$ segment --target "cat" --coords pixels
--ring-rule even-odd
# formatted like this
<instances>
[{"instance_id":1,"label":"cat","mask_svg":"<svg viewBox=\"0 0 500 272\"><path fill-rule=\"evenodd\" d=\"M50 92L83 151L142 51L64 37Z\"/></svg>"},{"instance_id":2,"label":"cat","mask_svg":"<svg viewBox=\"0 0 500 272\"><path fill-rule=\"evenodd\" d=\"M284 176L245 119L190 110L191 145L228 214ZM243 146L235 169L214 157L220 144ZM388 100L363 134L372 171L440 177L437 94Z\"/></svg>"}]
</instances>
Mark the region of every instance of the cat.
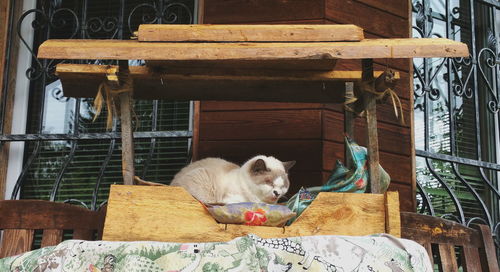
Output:
<instances>
[{"instance_id":1,"label":"cat","mask_svg":"<svg viewBox=\"0 0 500 272\"><path fill-rule=\"evenodd\" d=\"M288 177L288 172L295 163L295 161L283 162L271 156L258 155L245 162L241 167L235 164L219 158L207 158L192 163L182 169L175 176L171 183L172 186L179 186L185 189L201 202L209 204L225 204L243 202L255 202L273 204L277 203L278 199L287 193L290 183Z\"/></svg>"}]
</instances>

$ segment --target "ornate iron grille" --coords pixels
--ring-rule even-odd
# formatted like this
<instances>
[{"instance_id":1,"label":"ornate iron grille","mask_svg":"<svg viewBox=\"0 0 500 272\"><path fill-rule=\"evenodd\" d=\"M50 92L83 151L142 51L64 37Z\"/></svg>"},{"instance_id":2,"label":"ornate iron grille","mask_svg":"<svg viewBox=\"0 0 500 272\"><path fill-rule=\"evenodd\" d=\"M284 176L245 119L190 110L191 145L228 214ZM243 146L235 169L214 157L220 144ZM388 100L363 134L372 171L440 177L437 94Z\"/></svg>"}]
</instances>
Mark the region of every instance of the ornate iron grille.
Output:
<instances>
[{"instance_id":1,"label":"ornate iron grille","mask_svg":"<svg viewBox=\"0 0 500 272\"><path fill-rule=\"evenodd\" d=\"M471 57L456 59L418 59L414 61L415 134L417 161L417 199L419 212L447 218L468 226L473 223L483 223L491 227L498 248L500 241L500 219L499 206L500 196L498 182L500 172L499 155L499 123L500 57L499 52L500 2L496 0L413 0L413 30L415 37L443 37L468 43Z\"/></svg>"},{"instance_id":2,"label":"ornate iron grille","mask_svg":"<svg viewBox=\"0 0 500 272\"><path fill-rule=\"evenodd\" d=\"M67 60L41 60L36 57L37 48L44 40L61 38L68 39L128 39L141 23L161 24L194 23L194 0L64 0L41 0L36 2L36 8L24 12L18 22L12 22L11 33L15 33L32 55L32 64L26 72L26 76L30 83L27 133L20 135L5 135L0 130L0 143L11 141L21 141L25 143L25 159L23 169L16 182L12 196L44 198L54 201L75 202L92 209L97 209L106 201L110 183L121 183L120 162L120 144L119 123L114 122L112 131L108 132L104 129L105 112L93 123L94 111L92 107L93 99L77 99L64 97L60 83L54 73L56 64L71 62ZM189 159L189 147L192 134L190 126L190 102L135 101L135 110L137 114L134 136L137 140L135 145L137 173L147 179L167 182ZM33 43L29 42L21 31L22 25L29 25L34 35ZM89 60L75 63L104 64L102 60ZM131 61L130 65L142 65L141 61Z\"/></svg>"}]
</instances>

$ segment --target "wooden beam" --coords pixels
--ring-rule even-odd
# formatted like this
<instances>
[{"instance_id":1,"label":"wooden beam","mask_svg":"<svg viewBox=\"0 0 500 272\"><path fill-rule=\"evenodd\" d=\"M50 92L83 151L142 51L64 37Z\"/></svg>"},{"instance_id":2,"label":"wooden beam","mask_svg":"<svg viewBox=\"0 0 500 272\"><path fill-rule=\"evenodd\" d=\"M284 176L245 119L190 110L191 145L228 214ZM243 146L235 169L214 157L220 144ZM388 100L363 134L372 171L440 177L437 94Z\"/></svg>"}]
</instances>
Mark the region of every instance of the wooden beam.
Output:
<instances>
[{"instance_id":1,"label":"wooden beam","mask_svg":"<svg viewBox=\"0 0 500 272\"><path fill-rule=\"evenodd\" d=\"M134 83L134 98L143 99L214 100L270 101L293 102L343 102L344 81L359 81L361 77L361 71L331 71L327 72L307 71L290 71L286 72L273 70L230 70L226 69L212 70L201 69L181 70L158 70L140 66L130 66L130 74ZM106 73L111 66L96 65L58 64L56 72L63 85L64 95L68 97L95 97L99 84L106 79ZM377 71L373 76L379 76L383 72Z\"/></svg>"},{"instance_id":2,"label":"wooden beam","mask_svg":"<svg viewBox=\"0 0 500 272\"><path fill-rule=\"evenodd\" d=\"M379 166L379 156L378 133L376 109L376 98L372 93L364 92L363 94L363 98L367 124L367 140L368 162L369 173L370 189L371 193L381 193L380 175ZM373 72L373 59L364 59L362 62L363 72L363 76L362 74L363 81L367 83L368 87L374 91L374 83Z\"/></svg>"},{"instance_id":3,"label":"wooden beam","mask_svg":"<svg viewBox=\"0 0 500 272\"><path fill-rule=\"evenodd\" d=\"M7 64L7 54L8 38L10 11L10 1L1 1L0 4L0 72L0 105L3 103L2 99L7 97L4 89L6 62ZM8 159L9 144L0 144L0 200L4 199L6 185L7 165ZM6 131L6 126L7 120L0 119L0 122L3 122L3 130L5 131L0 131L1 133ZM3 114L4 113L0 112L0 117L4 118ZM0 107L0 111L5 110Z\"/></svg>"},{"instance_id":4,"label":"wooden beam","mask_svg":"<svg viewBox=\"0 0 500 272\"><path fill-rule=\"evenodd\" d=\"M304 43L164 43L142 42L130 40L47 40L39 47L38 58L63 59L116 59L127 60L132 59L155 60L217 60L221 61L228 60L263 60L318 59L353 59L376 58L403 58L426 57L467 57L469 53L466 45L460 42L439 38L409 38L405 39L366 39L359 42L326 42Z\"/></svg>"},{"instance_id":5,"label":"wooden beam","mask_svg":"<svg viewBox=\"0 0 500 272\"><path fill-rule=\"evenodd\" d=\"M139 41L148 42L152 41L159 42L191 42L195 41L214 42L320 42L343 41L359 41L364 39L363 29L354 25L204 25L200 24L192 25L174 25L143 24L139 26L138 37Z\"/></svg>"}]
</instances>

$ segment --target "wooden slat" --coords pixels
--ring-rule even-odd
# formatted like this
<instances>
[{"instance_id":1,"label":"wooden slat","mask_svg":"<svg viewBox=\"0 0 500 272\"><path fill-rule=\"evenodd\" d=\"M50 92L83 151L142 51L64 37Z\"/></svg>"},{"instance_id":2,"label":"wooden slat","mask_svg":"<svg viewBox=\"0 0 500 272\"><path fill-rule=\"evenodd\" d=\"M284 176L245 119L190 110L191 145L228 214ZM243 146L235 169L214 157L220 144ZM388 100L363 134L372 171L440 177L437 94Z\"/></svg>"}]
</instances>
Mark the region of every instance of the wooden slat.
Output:
<instances>
[{"instance_id":1,"label":"wooden slat","mask_svg":"<svg viewBox=\"0 0 500 272\"><path fill-rule=\"evenodd\" d=\"M385 229L385 233L387 233L397 237L401 237L401 229L399 200L399 196L398 192L390 192L390 191L385 194L385 198L384 202L385 206L385 218L386 224Z\"/></svg>"},{"instance_id":2,"label":"wooden slat","mask_svg":"<svg viewBox=\"0 0 500 272\"><path fill-rule=\"evenodd\" d=\"M102 222L96 212L80 207L74 205L38 200L5 200L0 202L0 229L73 229L77 228L96 229L102 228Z\"/></svg>"},{"instance_id":3,"label":"wooden slat","mask_svg":"<svg viewBox=\"0 0 500 272\"><path fill-rule=\"evenodd\" d=\"M478 248L476 248L464 246L463 249L462 259L463 263L464 272L469 272L482 271L481 268L481 262L479 254Z\"/></svg>"},{"instance_id":4,"label":"wooden slat","mask_svg":"<svg viewBox=\"0 0 500 272\"><path fill-rule=\"evenodd\" d=\"M125 60L132 59L155 60L217 60L221 61L228 60L263 60L318 59L351 59L374 58L402 58L425 57L465 57L469 55L467 47L464 43L440 38L431 39L427 38L418 39L410 38L406 39L366 39L359 42L329 42L307 43L150 43L128 40L47 40L39 47L38 58L63 59L118 59Z\"/></svg>"},{"instance_id":5,"label":"wooden slat","mask_svg":"<svg viewBox=\"0 0 500 272\"><path fill-rule=\"evenodd\" d=\"M384 200L384 195L362 194L321 193L309 207L291 226L285 228L237 226L228 226L217 224L204 208L182 188L178 187L163 186L159 187L112 185L110 195L104 231L103 240L150 240L180 242L194 242L227 241L247 233L253 233L262 237L287 237L309 235L325 235L329 234L350 235L364 235L385 232L386 226ZM158 209L169 211L164 213L158 213ZM398 220L399 216L393 219ZM358 227L363 224L363 228Z\"/></svg>"},{"instance_id":6,"label":"wooden slat","mask_svg":"<svg viewBox=\"0 0 500 272\"><path fill-rule=\"evenodd\" d=\"M455 250L454 246L451 244L439 244L438 246L439 250L439 254L443 271L458 271L457 258L456 260Z\"/></svg>"},{"instance_id":7,"label":"wooden slat","mask_svg":"<svg viewBox=\"0 0 500 272\"><path fill-rule=\"evenodd\" d=\"M481 247L481 240L478 233L474 229L468 228L458 223L436 217L406 212L401 212L401 224L403 237L406 238L418 241L434 243L438 243L453 244L458 246Z\"/></svg>"},{"instance_id":8,"label":"wooden slat","mask_svg":"<svg viewBox=\"0 0 500 272\"><path fill-rule=\"evenodd\" d=\"M41 247L54 246L58 244L62 241L63 235L63 230L59 229L45 229L42 236Z\"/></svg>"},{"instance_id":9,"label":"wooden slat","mask_svg":"<svg viewBox=\"0 0 500 272\"><path fill-rule=\"evenodd\" d=\"M311 42L334 41L360 41L364 38L362 29L354 25L248 25L173 25L143 24L139 26L138 35L138 40L145 42L191 42L195 41L210 42Z\"/></svg>"},{"instance_id":10,"label":"wooden slat","mask_svg":"<svg viewBox=\"0 0 500 272\"><path fill-rule=\"evenodd\" d=\"M204 19L204 23L220 24L223 23L263 22L280 21L293 21L311 19L320 19L324 18L324 0L296 0L292 1L274 0L233 0L229 1L211 0L205 0Z\"/></svg>"},{"instance_id":11,"label":"wooden slat","mask_svg":"<svg viewBox=\"0 0 500 272\"><path fill-rule=\"evenodd\" d=\"M73 233L73 239L84 240L94 240L95 238L94 234L95 232L94 230L79 228L77 229L75 229Z\"/></svg>"},{"instance_id":12,"label":"wooden slat","mask_svg":"<svg viewBox=\"0 0 500 272\"><path fill-rule=\"evenodd\" d=\"M34 229L5 229L3 231L2 240L0 248L0 258L17 255L24 252L31 250L33 242L34 234Z\"/></svg>"},{"instance_id":13,"label":"wooden slat","mask_svg":"<svg viewBox=\"0 0 500 272\"><path fill-rule=\"evenodd\" d=\"M483 243L480 249L481 254L481 260L484 265L483 271L492 272L499 272L499 265L497 260L495 247L492 236L492 232L488 226L480 224L475 226L478 230L480 236Z\"/></svg>"},{"instance_id":14,"label":"wooden slat","mask_svg":"<svg viewBox=\"0 0 500 272\"><path fill-rule=\"evenodd\" d=\"M432 249L432 246L430 242L426 242L422 243L419 242L425 249L429 257L431 264L432 267L434 267L434 261Z\"/></svg>"},{"instance_id":15,"label":"wooden slat","mask_svg":"<svg viewBox=\"0 0 500 272\"><path fill-rule=\"evenodd\" d=\"M254 70L250 71L244 70L238 70L227 72L219 70L206 71L202 74L196 74L196 71L160 71L140 66L131 66L130 71L134 84L134 97L138 99L158 99L195 100L199 99L225 101L237 100L250 101L311 102L339 102L343 101L344 80L359 81L361 76L361 71L337 71L321 72L305 71L301 72L295 71L282 72L272 71ZM68 97L95 97L99 86L106 78L106 73L110 67L101 65L89 65L61 64L57 67L57 74L63 83L64 95ZM382 71L376 71L373 76L378 76Z\"/></svg>"}]
</instances>

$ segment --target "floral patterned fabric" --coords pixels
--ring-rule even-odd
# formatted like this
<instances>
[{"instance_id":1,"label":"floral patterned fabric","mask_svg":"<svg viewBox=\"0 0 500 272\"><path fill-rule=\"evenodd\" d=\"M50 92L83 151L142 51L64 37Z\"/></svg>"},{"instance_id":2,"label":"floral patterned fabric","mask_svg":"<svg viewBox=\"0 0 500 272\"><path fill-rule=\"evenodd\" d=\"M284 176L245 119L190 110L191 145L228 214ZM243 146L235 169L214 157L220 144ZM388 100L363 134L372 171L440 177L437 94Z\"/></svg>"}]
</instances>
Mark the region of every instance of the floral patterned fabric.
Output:
<instances>
[{"instance_id":1,"label":"floral patterned fabric","mask_svg":"<svg viewBox=\"0 0 500 272\"><path fill-rule=\"evenodd\" d=\"M361 271L399 272L414 271L423 272L432 271L428 256L424 248L411 240L399 239L387 235L359 237L343 236L317 236L271 239L262 239L252 234L224 243L183 243L145 242L115 242L68 240L61 243L57 246L44 248L13 257L0 259L0 271L24 272L30 271L113 272L117 271L186 272L214 272L218 271L235 272L268 272L306 271Z\"/></svg>"},{"instance_id":2,"label":"floral patterned fabric","mask_svg":"<svg viewBox=\"0 0 500 272\"><path fill-rule=\"evenodd\" d=\"M206 206L209 212L219 223L238 224L242 224L254 226L282 226L291 218L295 216L295 213L291 211L288 207L280 205L274 205L263 203L242 202L244 203L237 203L231 204Z\"/></svg>"}]
</instances>

